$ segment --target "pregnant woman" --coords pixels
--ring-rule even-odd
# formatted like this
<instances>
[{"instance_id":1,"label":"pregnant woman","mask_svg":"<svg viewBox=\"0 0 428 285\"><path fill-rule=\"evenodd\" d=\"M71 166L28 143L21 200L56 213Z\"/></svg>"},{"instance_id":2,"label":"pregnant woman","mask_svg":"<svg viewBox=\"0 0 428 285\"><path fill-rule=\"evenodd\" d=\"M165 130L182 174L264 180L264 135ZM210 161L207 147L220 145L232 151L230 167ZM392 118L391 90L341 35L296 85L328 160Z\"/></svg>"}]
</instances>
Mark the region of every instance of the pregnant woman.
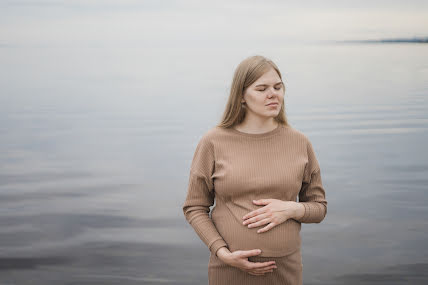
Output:
<instances>
[{"instance_id":1,"label":"pregnant woman","mask_svg":"<svg viewBox=\"0 0 428 285\"><path fill-rule=\"evenodd\" d=\"M242 61L235 70L229 97L223 117L220 123L206 132L199 141L191 163L187 196L183 206L183 212L187 220L210 251L208 274L210 285L269 284L302 284L301 223L319 223L325 218L327 211L327 203L320 173L320 167L311 143L306 135L290 126L287 122L284 109L284 99L285 89L279 69L272 61L262 56L252 56ZM210 215L210 207L215 204Z\"/></svg>"}]
</instances>

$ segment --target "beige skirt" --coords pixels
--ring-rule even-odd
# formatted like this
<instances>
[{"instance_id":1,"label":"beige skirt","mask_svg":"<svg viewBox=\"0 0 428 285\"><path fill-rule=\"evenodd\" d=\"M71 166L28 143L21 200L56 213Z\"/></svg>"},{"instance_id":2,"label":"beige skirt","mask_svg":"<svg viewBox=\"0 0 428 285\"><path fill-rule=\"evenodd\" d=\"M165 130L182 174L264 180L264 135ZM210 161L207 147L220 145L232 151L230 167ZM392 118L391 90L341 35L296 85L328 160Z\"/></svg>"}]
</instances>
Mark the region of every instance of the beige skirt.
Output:
<instances>
[{"instance_id":1,"label":"beige skirt","mask_svg":"<svg viewBox=\"0 0 428 285\"><path fill-rule=\"evenodd\" d=\"M285 285L283 284L292 285L302 285L302 271L303 269L301 253L301 249L299 247L297 250L287 256L277 257L261 257L255 256L247 258L251 262L258 262L275 261L277 268L273 269L273 272L268 272L263 275L255 276L257 275L252 275L238 268L230 266L221 261L217 256L210 254L210 258L208 266L208 271L209 285L251 285L270 284L274 285L278 284Z\"/></svg>"}]
</instances>

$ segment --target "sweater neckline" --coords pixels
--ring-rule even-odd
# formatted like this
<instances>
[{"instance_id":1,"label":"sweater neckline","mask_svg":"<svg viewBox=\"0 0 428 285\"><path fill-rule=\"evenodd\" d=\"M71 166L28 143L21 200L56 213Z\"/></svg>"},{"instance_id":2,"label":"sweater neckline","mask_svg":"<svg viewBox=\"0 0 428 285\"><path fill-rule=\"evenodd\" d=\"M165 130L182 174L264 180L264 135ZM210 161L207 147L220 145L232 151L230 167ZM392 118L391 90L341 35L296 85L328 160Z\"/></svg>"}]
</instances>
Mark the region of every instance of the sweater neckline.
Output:
<instances>
[{"instance_id":1,"label":"sweater neckline","mask_svg":"<svg viewBox=\"0 0 428 285\"><path fill-rule=\"evenodd\" d=\"M232 127L230 129L233 133L244 137L255 138L263 138L272 136L278 133L283 126L281 123L278 123L277 127L274 129L270 131L262 133L248 133L240 131Z\"/></svg>"}]
</instances>

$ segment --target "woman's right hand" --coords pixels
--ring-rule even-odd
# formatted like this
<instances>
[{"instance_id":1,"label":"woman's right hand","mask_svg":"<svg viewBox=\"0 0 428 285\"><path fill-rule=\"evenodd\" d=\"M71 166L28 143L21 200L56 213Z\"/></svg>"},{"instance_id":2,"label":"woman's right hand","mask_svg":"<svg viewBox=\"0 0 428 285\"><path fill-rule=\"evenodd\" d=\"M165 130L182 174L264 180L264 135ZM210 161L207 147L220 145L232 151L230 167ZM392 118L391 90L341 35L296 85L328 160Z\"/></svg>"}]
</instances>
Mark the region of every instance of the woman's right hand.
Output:
<instances>
[{"instance_id":1,"label":"woman's right hand","mask_svg":"<svg viewBox=\"0 0 428 285\"><path fill-rule=\"evenodd\" d=\"M225 246L217 250L217 255L223 262L227 264L238 268L252 275L263 275L268 272L273 272L273 269L276 268L275 261L259 262L252 262L248 261L248 257L258 255L262 252L258 249L250 250L238 250L231 253Z\"/></svg>"}]
</instances>

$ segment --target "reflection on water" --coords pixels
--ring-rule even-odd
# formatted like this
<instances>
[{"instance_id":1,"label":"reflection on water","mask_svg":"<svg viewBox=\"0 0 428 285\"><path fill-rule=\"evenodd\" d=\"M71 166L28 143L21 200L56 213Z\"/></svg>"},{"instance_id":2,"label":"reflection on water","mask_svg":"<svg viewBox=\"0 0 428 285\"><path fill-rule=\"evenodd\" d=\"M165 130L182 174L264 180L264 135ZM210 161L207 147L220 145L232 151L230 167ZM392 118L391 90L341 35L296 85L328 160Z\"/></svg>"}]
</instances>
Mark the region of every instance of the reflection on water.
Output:
<instances>
[{"instance_id":1,"label":"reflection on water","mask_svg":"<svg viewBox=\"0 0 428 285\"><path fill-rule=\"evenodd\" d=\"M226 99L225 82L229 82L230 69L215 71L229 76L215 82L200 81L192 92L180 84L176 74L164 74L177 82L175 93L161 89L153 93L149 86L136 96L126 85L134 80L133 74L124 75L116 84L105 86L106 82L93 82L96 86L83 90L77 79L73 90L66 81L50 89L35 88L35 82L27 83L34 88L25 89L9 84L4 88L14 96L2 101L0 108L0 213L0 284L7 284L63 284L206 284L209 252L185 220L181 208L186 194L190 161L199 136L219 119ZM420 58L426 58L428 52L420 46L404 45L338 45L313 47L287 47L275 52L286 75L289 92L286 96L287 115L292 125L307 134L312 141L321 165L329 208L326 219L320 224L302 226L304 277L305 284L426 284L428 280L427 240L428 194L427 190L428 156L426 149L428 134L427 64ZM185 79L202 78L188 70L180 75ZM17 56L20 51L2 48L11 57ZM27 49L26 53L37 62L35 50ZM295 58L306 58L304 67ZM62 56L64 50L51 50ZM124 57L135 57L131 50ZM195 62L195 68L204 68ZM122 95L126 89L131 95ZM63 57L65 67L69 62Z\"/></svg>"}]
</instances>

